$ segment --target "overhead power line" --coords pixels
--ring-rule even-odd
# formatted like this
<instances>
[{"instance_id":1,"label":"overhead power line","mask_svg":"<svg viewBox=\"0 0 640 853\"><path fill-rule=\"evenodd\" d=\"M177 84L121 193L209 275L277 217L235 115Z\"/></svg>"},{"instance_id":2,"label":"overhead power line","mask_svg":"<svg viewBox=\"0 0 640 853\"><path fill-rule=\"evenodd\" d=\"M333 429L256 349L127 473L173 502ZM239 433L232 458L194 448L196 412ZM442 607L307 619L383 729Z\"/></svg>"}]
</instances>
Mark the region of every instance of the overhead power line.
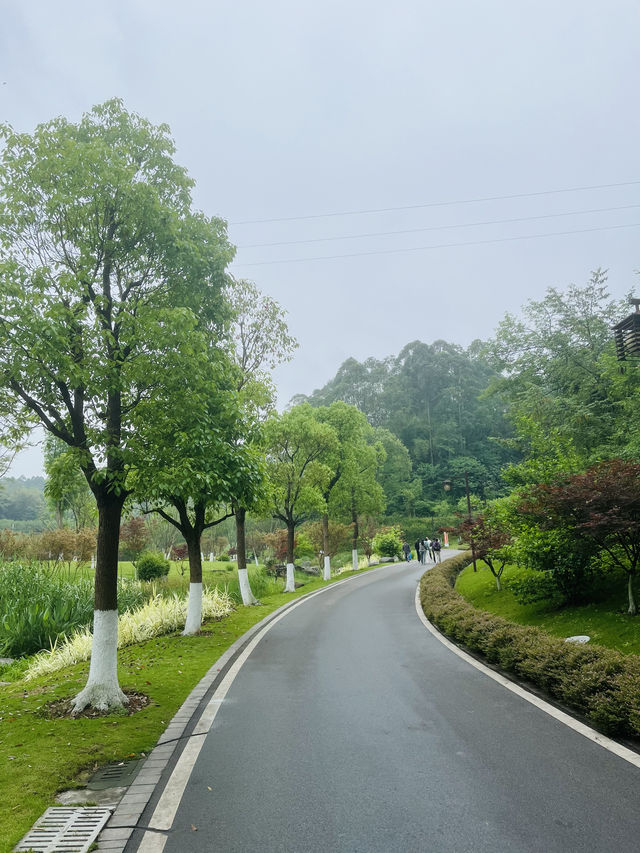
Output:
<instances>
[{"instance_id":1,"label":"overhead power line","mask_svg":"<svg viewBox=\"0 0 640 853\"><path fill-rule=\"evenodd\" d=\"M284 259L237 264L240 267L261 266L268 265L296 263L378 255L395 254L458 247L464 247L553 237L639 227L640 223L631 223L619 225L606 226L560 232L556 232L472 241L447 243L398 249L377 250L362 252L310 257Z\"/></svg>"},{"instance_id":2,"label":"overhead power line","mask_svg":"<svg viewBox=\"0 0 640 853\"><path fill-rule=\"evenodd\" d=\"M315 219L322 218L391 212L437 207L451 206L492 201L519 199L574 192L615 188L638 185L640 180L598 185L582 186L524 193L464 199L453 201L430 202L412 205L370 209L351 210L292 216L238 221L229 223L234 226Z\"/></svg>"},{"instance_id":3,"label":"overhead power line","mask_svg":"<svg viewBox=\"0 0 640 853\"><path fill-rule=\"evenodd\" d=\"M308 244L344 240L391 236L398 235L490 225L516 223L598 213L637 209L640 204L583 210L533 216L471 222L467 223L440 225L417 228L326 237L239 245L237 249L246 249L279 246Z\"/></svg>"}]
</instances>

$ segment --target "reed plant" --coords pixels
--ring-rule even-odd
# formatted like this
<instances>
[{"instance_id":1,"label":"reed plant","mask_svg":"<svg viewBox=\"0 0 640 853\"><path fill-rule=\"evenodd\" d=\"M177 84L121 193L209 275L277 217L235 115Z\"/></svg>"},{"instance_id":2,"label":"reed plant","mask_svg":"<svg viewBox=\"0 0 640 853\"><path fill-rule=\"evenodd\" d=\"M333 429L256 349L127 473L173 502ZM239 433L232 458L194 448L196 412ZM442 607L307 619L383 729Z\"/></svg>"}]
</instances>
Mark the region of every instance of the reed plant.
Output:
<instances>
[{"instance_id":1,"label":"reed plant","mask_svg":"<svg viewBox=\"0 0 640 853\"><path fill-rule=\"evenodd\" d=\"M78 628L91 625L93 616L93 581L87 578L62 578L57 570L37 562L11 562L0 562L0 657L19 657L32 654L51 647ZM147 596L143 585L126 581L119 584L118 595L120 612L140 605Z\"/></svg>"}]
</instances>

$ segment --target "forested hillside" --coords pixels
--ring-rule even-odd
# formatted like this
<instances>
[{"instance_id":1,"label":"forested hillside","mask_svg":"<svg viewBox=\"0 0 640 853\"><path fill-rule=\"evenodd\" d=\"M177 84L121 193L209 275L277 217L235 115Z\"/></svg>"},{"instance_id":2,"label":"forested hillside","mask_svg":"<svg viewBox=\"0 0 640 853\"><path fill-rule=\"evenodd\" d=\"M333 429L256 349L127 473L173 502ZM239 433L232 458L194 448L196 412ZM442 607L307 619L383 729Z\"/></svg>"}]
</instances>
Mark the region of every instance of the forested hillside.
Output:
<instances>
[{"instance_id":1,"label":"forested hillside","mask_svg":"<svg viewBox=\"0 0 640 853\"><path fill-rule=\"evenodd\" d=\"M298 396L293 402L309 401L313 406L328 405L339 399L355 405L366 414L371 424L381 430L380 437L387 451L388 460L383 473L388 513L430 514L434 504L444 497L443 482L451 480L451 496L459 498L465 494L464 473L468 472L470 490L481 498L490 498L501 494L504 488L500 473L503 467L517 458L516 452L504 441L511 436L511 428L505 417L505 406L499 394L489 396L484 393L498 375L483 353L483 344L478 340L466 349L441 339L429 344L416 340L406 345L398 356L380 360L370 358L361 363L352 358L344 362L333 379L308 397ZM387 430L407 448L409 461L402 465L402 448L394 447Z\"/></svg>"}]
</instances>

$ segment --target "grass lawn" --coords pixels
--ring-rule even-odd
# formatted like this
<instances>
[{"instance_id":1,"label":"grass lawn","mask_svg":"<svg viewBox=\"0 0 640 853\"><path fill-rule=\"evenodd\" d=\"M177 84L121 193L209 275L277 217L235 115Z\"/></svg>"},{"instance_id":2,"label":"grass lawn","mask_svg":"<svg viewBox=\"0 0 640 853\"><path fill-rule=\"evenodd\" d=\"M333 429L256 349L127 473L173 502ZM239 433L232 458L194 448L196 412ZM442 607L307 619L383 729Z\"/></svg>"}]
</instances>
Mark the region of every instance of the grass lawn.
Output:
<instances>
[{"instance_id":1,"label":"grass lawn","mask_svg":"<svg viewBox=\"0 0 640 853\"><path fill-rule=\"evenodd\" d=\"M218 580L224 581L237 576L237 563L230 561L226 562L216 561L203 561L202 565L204 582L214 582ZM95 574L88 563L79 564L59 563L49 563L50 568L63 579L72 580L82 578L88 578L93 579ZM183 561L170 561L170 571L166 581L169 586L176 589L187 589L189 582L189 569L188 560ZM119 561L118 577L131 579L135 578L135 570L132 562Z\"/></svg>"},{"instance_id":2,"label":"grass lawn","mask_svg":"<svg viewBox=\"0 0 640 853\"><path fill-rule=\"evenodd\" d=\"M478 608L491 612L515 623L539 627L556 636L565 637L583 634L590 636L592 642L627 653L640 654L640 616L629 616L626 612L627 606L626 579L617 575L611 578L611 583L599 593L595 602L579 606L554 609L546 603L520 604L508 589L497 592L495 579L482 562L478 561L478 572L474 573L471 565L465 568L458 578L455 588L465 599ZM503 588L508 579L520 576L525 571L513 566L507 565L502 576Z\"/></svg>"},{"instance_id":3,"label":"grass lawn","mask_svg":"<svg viewBox=\"0 0 640 853\"><path fill-rule=\"evenodd\" d=\"M119 651L119 679L121 687L148 694L152 704L132 715L118 714L95 718L49 719L44 715L45 705L54 700L71 698L85 685L90 663L83 663L32 681L17 680L0 688L0 787L2 804L0 818L0 853L8 853L54 800L55 792L81 785L83 772L111 762L148 753L191 690L232 643L253 625L286 602L354 574L346 571L328 582L302 575L296 577L305 584L293 594L281 593L263 598L260 606L240 607L224 620L203 624L204 635L184 638L178 634L162 636ZM0 679L11 677L11 670L5 670Z\"/></svg>"}]
</instances>

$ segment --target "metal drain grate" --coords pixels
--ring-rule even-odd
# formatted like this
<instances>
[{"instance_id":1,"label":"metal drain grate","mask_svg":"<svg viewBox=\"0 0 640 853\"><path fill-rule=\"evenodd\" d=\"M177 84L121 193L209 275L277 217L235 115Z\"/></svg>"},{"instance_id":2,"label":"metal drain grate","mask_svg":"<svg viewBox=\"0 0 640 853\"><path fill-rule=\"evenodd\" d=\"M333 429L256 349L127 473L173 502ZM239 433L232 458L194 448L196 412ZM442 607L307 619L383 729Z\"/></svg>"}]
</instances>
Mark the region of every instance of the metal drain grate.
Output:
<instances>
[{"instance_id":1,"label":"metal drain grate","mask_svg":"<svg viewBox=\"0 0 640 853\"><path fill-rule=\"evenodd\" d=\"M106 766L97 770L87 783L87 788L94 790L105 790L114 787L124 787L129 786L137 774L144 760L135 760Z\"/></svg>"},{"instance_id":2,"label":"metal drain grate","mask_svg":"<svg viewBox=\"0 0 640 853\"><path fill-rule=\"evenodd\" d=\"M111 815L110 809L93 807L79 808L54 807L48 809L31 830L13 850L18 851L34 851L34 853L86 853Z\"/></svg>"}]
</instances>

